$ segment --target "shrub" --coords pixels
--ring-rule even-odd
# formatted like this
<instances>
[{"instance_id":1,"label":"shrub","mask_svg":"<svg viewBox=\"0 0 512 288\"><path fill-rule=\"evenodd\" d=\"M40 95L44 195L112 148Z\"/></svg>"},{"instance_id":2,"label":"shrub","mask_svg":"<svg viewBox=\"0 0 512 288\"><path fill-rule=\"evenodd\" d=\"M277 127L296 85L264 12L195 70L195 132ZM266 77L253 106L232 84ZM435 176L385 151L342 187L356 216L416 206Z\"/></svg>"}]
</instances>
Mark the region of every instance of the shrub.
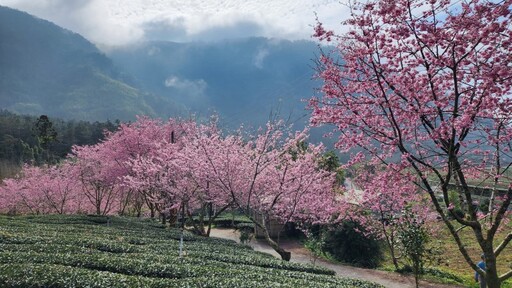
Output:
<instances>
[{"instance_id":1,"label":"shrub","mask_svg":"<svg viewBox=\"0 0 512 288\"><path fill-rule=\"evenodd\" d=\"M350 221L346 221L340 224L320 227L313 227L312 233L316 238L321 237L322 246L321 250L335 259L344 262L359 266L370 268L374 268L378 266L383 259L383 254L381 244L377 239L371 236L367 236L362 232L365 229L355 222Z\"/></svg>"},{"instance_id":2,"label":"shrub","mask_svg":"<svg viewBox=\"0 0 512 288\"><path fill-rule=\"evenodd\" d=\"M417 220L414 214L408 209L406 209L398 232L398 236L401 245L399 246L411 265L415 277L416 287L419 287L419 276L424 273L424 264L428 251L426 246L429 241L429 234L423 222Z\"/></svg>"}]
</instances>

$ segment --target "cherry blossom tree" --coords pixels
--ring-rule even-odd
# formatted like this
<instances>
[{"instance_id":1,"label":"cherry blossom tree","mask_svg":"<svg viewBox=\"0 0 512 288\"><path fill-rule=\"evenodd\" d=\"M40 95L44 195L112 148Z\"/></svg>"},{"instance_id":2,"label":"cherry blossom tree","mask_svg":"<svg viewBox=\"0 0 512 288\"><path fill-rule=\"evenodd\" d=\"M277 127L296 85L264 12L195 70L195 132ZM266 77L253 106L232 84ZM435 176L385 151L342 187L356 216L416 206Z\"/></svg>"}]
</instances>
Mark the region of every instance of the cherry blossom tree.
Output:
<instances>
[{"instance_id":1,"label":"cherry blossom tree","mask_svg":"<svg viewBox=\"0 0 512 288\"><path fill-rule=\"evenodd\" d=\"M188 189L179 190L178 185L178 181L187 181L182 176L182 167L178 166L176 161L178 151L175 143L161 143L161 147L157 149L150 155L140 155L129 162L131 173L123 177L124 185L142 193L146 199L148 206L153 207L161 213L163 223L165 223L165 213L180 206L182 202L188 199Z\"/></svg>"},{"instance_id":2,"label":"cherry blossom tree","mask_svg":"<svg viewBox=\"0 0 512 288\"><path fill-rule=\"evenodd\" d=\"M220 195L229 196L236 207L252 220L251 221L263 231L266 240L277 253L285 260L289 260L291 254L280 246L270 235L267 223L272 220L277 221L283 224L294 221L299 222L316 222L328 220L334 210L329 208L335 207L335 174L320 168L319 160L323 151L322 147L313 145L303 150L297 149L306 139L306 133L298 133L285 137L281 123L268 123L265 128L258 129L256 135L244 137L243 132L223 137L219 136L213 137L212 141L201 143L198 150L205 158L203 171L208 171L208 181L210 189Z\"/></svg>"},{"instance_id":3,"label":"cherry blossom tree","mask_svg":"<svg viewBox=\"0 0 512 288\"><path fill-rule=\"evenodd\" d=\"M64 214L77 213L82 211L87 208L82 206L81 195L78 189L79 185L76 179L68 176L69 167L69 163L64 163L58 166L38 167L25 165L20 173L16 178L6 179L0 189L0 204L1 208L4 212L24 214Z\"/></svg>"},{"instance_id":4,"label":"cherry blossom tree","mask_svg":"<svg viewBox=\"0 0 512 288\"><path fill-rule=\"evenodd\" d=\"M185 144L177 160L177 165L183 169L181 179L186 179L194 188L190 198L195 205L187 206L195 208L198 213L198 221L190 221L195 224L195 229L200 235L209 236L213 222L222 213L228 208L233 207L234 201L233 194L226 187L222 185L222 181L230 181L224 177L219 177L219 173L225 176L233 172L234 167L230 164L239 160L235 158L236 154L230 154L237 150L236 141L237 137L227 136L223 136L221 131L217 126L217 122L214 117L208 124L198 124L185 135ZM191 216L190 209L187 209L189 217Z\"/></svg>"},{"instance_id":5,"label":"cherry blossom tree","mask_svg":"<svg viewBox=\"0 0 512 288\"><path fill-rule=\"evenodd\" d=\"M254 193L255 203L251 205L260 212L283 223L291 222L302 223L321 223L329 221L338 208L337 204L335 190L337 188L336 172L323 170L321 162L324 150L322 145L305 144L309 136L303 131L290 136L279 149L272 165L263 172L261 186Z\"/></svg>"},{"instance_id":6,"label":"cherry blossom tree","mask_svg":"<svg viewBox=\"0 0 512 288\"><path fill-rule=\"evenodd\" d=\"M467 263L486 279L488 287L499 287L502 282L512 276L512 270L497 272L496 261L512 239L512 233L508 232L501 243L496 243L495 235L510 217L508 211L512 198L512 183L506 175L511 165L512 110L512 60L511 1L460 1L454 4L447 0L381 0L353 4L350 20L343 22L348 31L340 36L318 24L315 30L315 36L337 46L334 52L322 55L318 62L318 75L323 81L322 96L311 99L310 105L313 110L311 121L314 125L335 124L340 133L337 146L342 152L358 147L364 151L353 155L350 163L368 162L374 166L384 165L399 176L415 171L414 184L428 195L435 210L449 231ZM486 259L486 271L477 267L474 260L477 255L470 255L458 231L459 226L468 226ZM488 211L478 211L478 199L471 193L472 185L493 187ZM464 199L465 217L461 217L452 210L454 201L448 193L451 185L457 185L459 196ZM506 187L500 195L498 187ZM393 185L384 180L383 185Z\"/></svg>"},{"instance_id":7,"label":"cherry blossom tree","mask_svg":"<svg viewBox=\"0 0 512 288\"><path fill-rule=\"evenodd\" d=\"M103 142L98 144L90 146L74 146L72 150L74 157L74 164L70 172L70 176L80 180L82 192L88 201L94 208L94 213L98 215L105 215L115 213L114 206L118 202L123 188L120 184L120 178L123 174L119 174L118 164L109 152L107 145Z\"/></svg>"},{"instance_id":8,"label":"cherry blossom tree","mask_svg":"<svg viewBox=\"0 0 512 288\"><path fill-rule=\"evenodd\" d=\"M51 166L43 170L39 180L40 192L42 193L42 197L41 201L47 205L49 213L66 214L79 213L88 207L82 203L84 199L79 190L80 186L76 178L71 177L67 174L71 166L67 161L58 165Z\"/></svg>"},{"instance_id":9,"label":"cherry blossom tree","mask_svg":"<svg viewBox=\"0 0 512 288\"><path fill-rule=\"evenodd\" d=\"M21 169L25 171L19 173L14 178L4 179L3 184L0 188L0 201L3 212L14 214L37 214L42 213L42 204L37 197L33 197L32 192L37 192L32 185L38 181L32 181L33 177L29 177L25 178L23 172L29 172L26 174L40 174L38 168L36 171L32 170L30 166L25 166Z\"/></svg>"},{"instance_id":10,"label":"cherry blossom tree","mask_svg":"<svg viewBox=\"0 0 512 288\"><path fill-rule=\"evenodd\" d=\"M176 121L172 119L165 123L159 120L152 119L145 117L138 117L136 122L130 123L122 123L116 131L107 133L105 138L104 145L105 153L115 163L111 168L117 171L111 171L123 182L123 177L134 173L132 170L134 161L141 158L148 157L155 154L158 148L164 143L169 143L174 134L173 131L176 125ZM158 203L153 202L150 198L151 191L139 190L127 185L121 185L123 188L120 196L121 204L120 211L122 215L126 207L131 205L137 212L137 216L141 214L143 205L146 204L150 209L153 218L156 211L161 212Z\"/></svg>"},{"instance_id":11,"label":"cherry blossom tree","mask_svg":"<svg viewBox=\"0 0 512 288\"><path fill-rule=\"evenodd\" d=\"M159 161L163 163L168 160L172 163L172 159L166 159L178 145L171 144L178 141L188 124L184 121L170 119L166 122L145 117L138 117L134 123L122 123L116 131L106 133L104 141L96 145L88 147L76 147L73 151L77 158L78 176L84 183L86 194L98 206L102 202L109 206L108 211L115 211L113 206L118 205L117 213L125 214L127 207L133 207L139 216L145 201L151 212L153 218L156 211L160 213L164 222L166 220L161 200L163 191L159 190L158 179L149 179L150 175L162 178L161 175L151 174L152 165ZM126 179L138 173L139 178L144 178L145 185L139 181L131 182L127 185ZM146 175L141 167L147 168L150 172ZM168 149L171 145L173 149Z\"/></svg>"},{"instance_id":12,"label":"cherry blossom tree","mask_svg":"<svg viewBox=\"0 0 512 288\"><path fill-rule=\"evenodd\" d=\"M187 163L179 162L184 148L186 144L185 139L195 133L196 125L194 121L186 121L171 119L165 123L148 119L141 119L129 126L123 126L120 130L121 134L115 133L109 140L113 148L122 151L124 156L118 157L119 161L127 170L123 178L124 186L143 196L153 216L155 210L159 212L164 223L167 217L176 214L176 208L188 201L190 194L197 189L188 177ZM128 145L126 149L115 143L129 143L130 141L137 144ZM135 146L135 149L127 149L130 146ZM127 150L134 151L127 154Z\"/></svg>"},{"instance_id":13,"label":"cherry blossom tree","mask_svg":"<svg viewBox=\"0 0 512 288\"><path fill-rule=\"evenodd\" d=\"M426 196L415 192L419 190L414 184L415 176L411 173L398 174L388 167L384 170L380 171L373 169L366 169L363 167L357 172L358 177L354 180L362 190L357 192L355 191L348 191L345 193L343 214L340 218L344 219L348 218L361 224L365 229L365 234L370 234L385 241L385 242L396 270L400 269L398 261L401 256L399 252L400 241L398 236L403 226L403 222L408 211L412 212L415 216L415 220L422 224L426 232L433 235L436 231L434 224L436 218L435 214L426 202ZM394 166L390 162L389 166Z\"/></svg>"}]
</instances>

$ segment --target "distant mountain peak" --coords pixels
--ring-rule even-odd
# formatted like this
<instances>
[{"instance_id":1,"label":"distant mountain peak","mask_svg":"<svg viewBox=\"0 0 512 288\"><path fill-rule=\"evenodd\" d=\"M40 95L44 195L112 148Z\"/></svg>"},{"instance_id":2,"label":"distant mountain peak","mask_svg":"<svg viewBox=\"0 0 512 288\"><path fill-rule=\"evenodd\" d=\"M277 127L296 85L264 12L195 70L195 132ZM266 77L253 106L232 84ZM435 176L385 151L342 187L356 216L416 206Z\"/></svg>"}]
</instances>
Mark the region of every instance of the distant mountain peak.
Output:
<instances>
[{"instance_id":1,"label":"distant mountain peak","mask_svg":"<svg viewBox=\"0 0 512 288\"><path fill-rule=\"evenodd\" d=\"M43 114L70 119L95 120L119 119L123 120L134 119L136 114L156 116L153 106L168 107L170 111L177 109L168 101L146 93L135 87L131 77L114 65L112 61L93 44L77 33L64 29L50 22L17 10L0 6L0 76L0 108L7 109L13 112L38 115Z\"/></svg>"}]
</instances>

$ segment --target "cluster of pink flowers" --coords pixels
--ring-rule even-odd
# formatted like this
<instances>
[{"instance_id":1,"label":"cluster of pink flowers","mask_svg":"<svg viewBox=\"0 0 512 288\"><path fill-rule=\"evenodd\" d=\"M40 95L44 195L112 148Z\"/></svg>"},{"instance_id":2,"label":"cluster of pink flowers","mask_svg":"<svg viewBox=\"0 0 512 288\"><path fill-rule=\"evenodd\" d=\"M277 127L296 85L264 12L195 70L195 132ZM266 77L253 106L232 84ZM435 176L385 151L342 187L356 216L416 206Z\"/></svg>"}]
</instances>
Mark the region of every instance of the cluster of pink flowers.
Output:
<instances>
[{"instance_id":1,"label":"cluster of pink flowers","mask_svg":"<svg viewBox=\"0 0 512 288\"><path fill-rule=\"evenodd\" d=\"M332 124L338 128L340 135L336 146L345 152L355 148L364 150L366 158L356 154L349 163L386 168L388 176L372 178L382 183L370 188L379 191L379 187L392 187L400 179L407 179L410 172L416 175L410 180L417 188L405 193L412 197L419 188L434 206L436 212L450 232L468 264L486 278L489 287L498 287L501 282L512 276L512 270L498 276L496 268L496 259L512 239L510 232L501 243L493 243L496 234L510 217L512 198L510 170L512 161L510 146L512 138L512 10L512 1L386 0L352 2L350 19L344 22L349 31L339 36L318 24L314 35L321 40L336 40L334 51L319 58L318 77L323 81L322 96L310 100L310 106L313 110L311 121L313 125ZM485 273L479 269L461 240L458 231L458 224L472 229L486 259L488 269ZM472 205L478 198L472 192L472 182L481 187L489 186L490 193L488 205ZM401 206L402 190L396 189L390 197L386 197L382 209ZM462 215L456 212L453 204L457 200L463 207ZM377 204L383 200L377 198L369 202ZM485 206L487 211L478 210ZM382 207L372 207L378 211Z\"/></svg>"},{"instance_id":2,"label":"cluster of pink flowers","mask_svg":"<svg viewBox=\"0 0 512 288\"><path fill-rule=\"evenodd\" d=\"M226 135L216 125L215 121L205 124L189 121L170 120L165 122L142 117L133 123L120 125L117 131L107 134L105 140L95 145L74 147L67 160L57 166L47 167L37 167L25 166L20 174L15 179L6 179L0 189L0 207L3 212L20 213L68 213L123 214L150 209L163 213L185 206L188 214L206 205L213 205L219 209L230 207L257 211L282 222L295 221L326 221L336 209L334 185L336 172L322 170L318 162L324 150L321 145L299 145L307 140L307 132L287 133L280 123L268 124L253 135L246 135L241 131Z\"/></svg>"}]
</instances>

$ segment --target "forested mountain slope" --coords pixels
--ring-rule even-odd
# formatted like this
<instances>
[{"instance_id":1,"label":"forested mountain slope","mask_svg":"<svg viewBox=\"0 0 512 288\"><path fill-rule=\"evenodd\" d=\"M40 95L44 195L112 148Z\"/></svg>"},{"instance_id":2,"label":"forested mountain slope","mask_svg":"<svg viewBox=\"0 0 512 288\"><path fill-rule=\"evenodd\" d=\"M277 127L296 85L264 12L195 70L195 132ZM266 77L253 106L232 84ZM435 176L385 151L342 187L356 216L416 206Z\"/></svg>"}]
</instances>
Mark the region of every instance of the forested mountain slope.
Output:
<instances>
[{"instance_id":1,"label":"forested mountain slope","mask_svg":"<svg viewBox=\"0 0 512 288\"><path fill-rule=\"evenodd\" d=\"M141 114L154 116L165 110L168 114L177 108L164 99L142 91L135 87L131 77L114 66L111 60L92 44L80 35L64 29L50 22L32 16L26 13L0 6L0 108L20 113L38 115L45 114L69 119L94 120L134 119L134 115Z\"/></svg>"}]
</instances>

